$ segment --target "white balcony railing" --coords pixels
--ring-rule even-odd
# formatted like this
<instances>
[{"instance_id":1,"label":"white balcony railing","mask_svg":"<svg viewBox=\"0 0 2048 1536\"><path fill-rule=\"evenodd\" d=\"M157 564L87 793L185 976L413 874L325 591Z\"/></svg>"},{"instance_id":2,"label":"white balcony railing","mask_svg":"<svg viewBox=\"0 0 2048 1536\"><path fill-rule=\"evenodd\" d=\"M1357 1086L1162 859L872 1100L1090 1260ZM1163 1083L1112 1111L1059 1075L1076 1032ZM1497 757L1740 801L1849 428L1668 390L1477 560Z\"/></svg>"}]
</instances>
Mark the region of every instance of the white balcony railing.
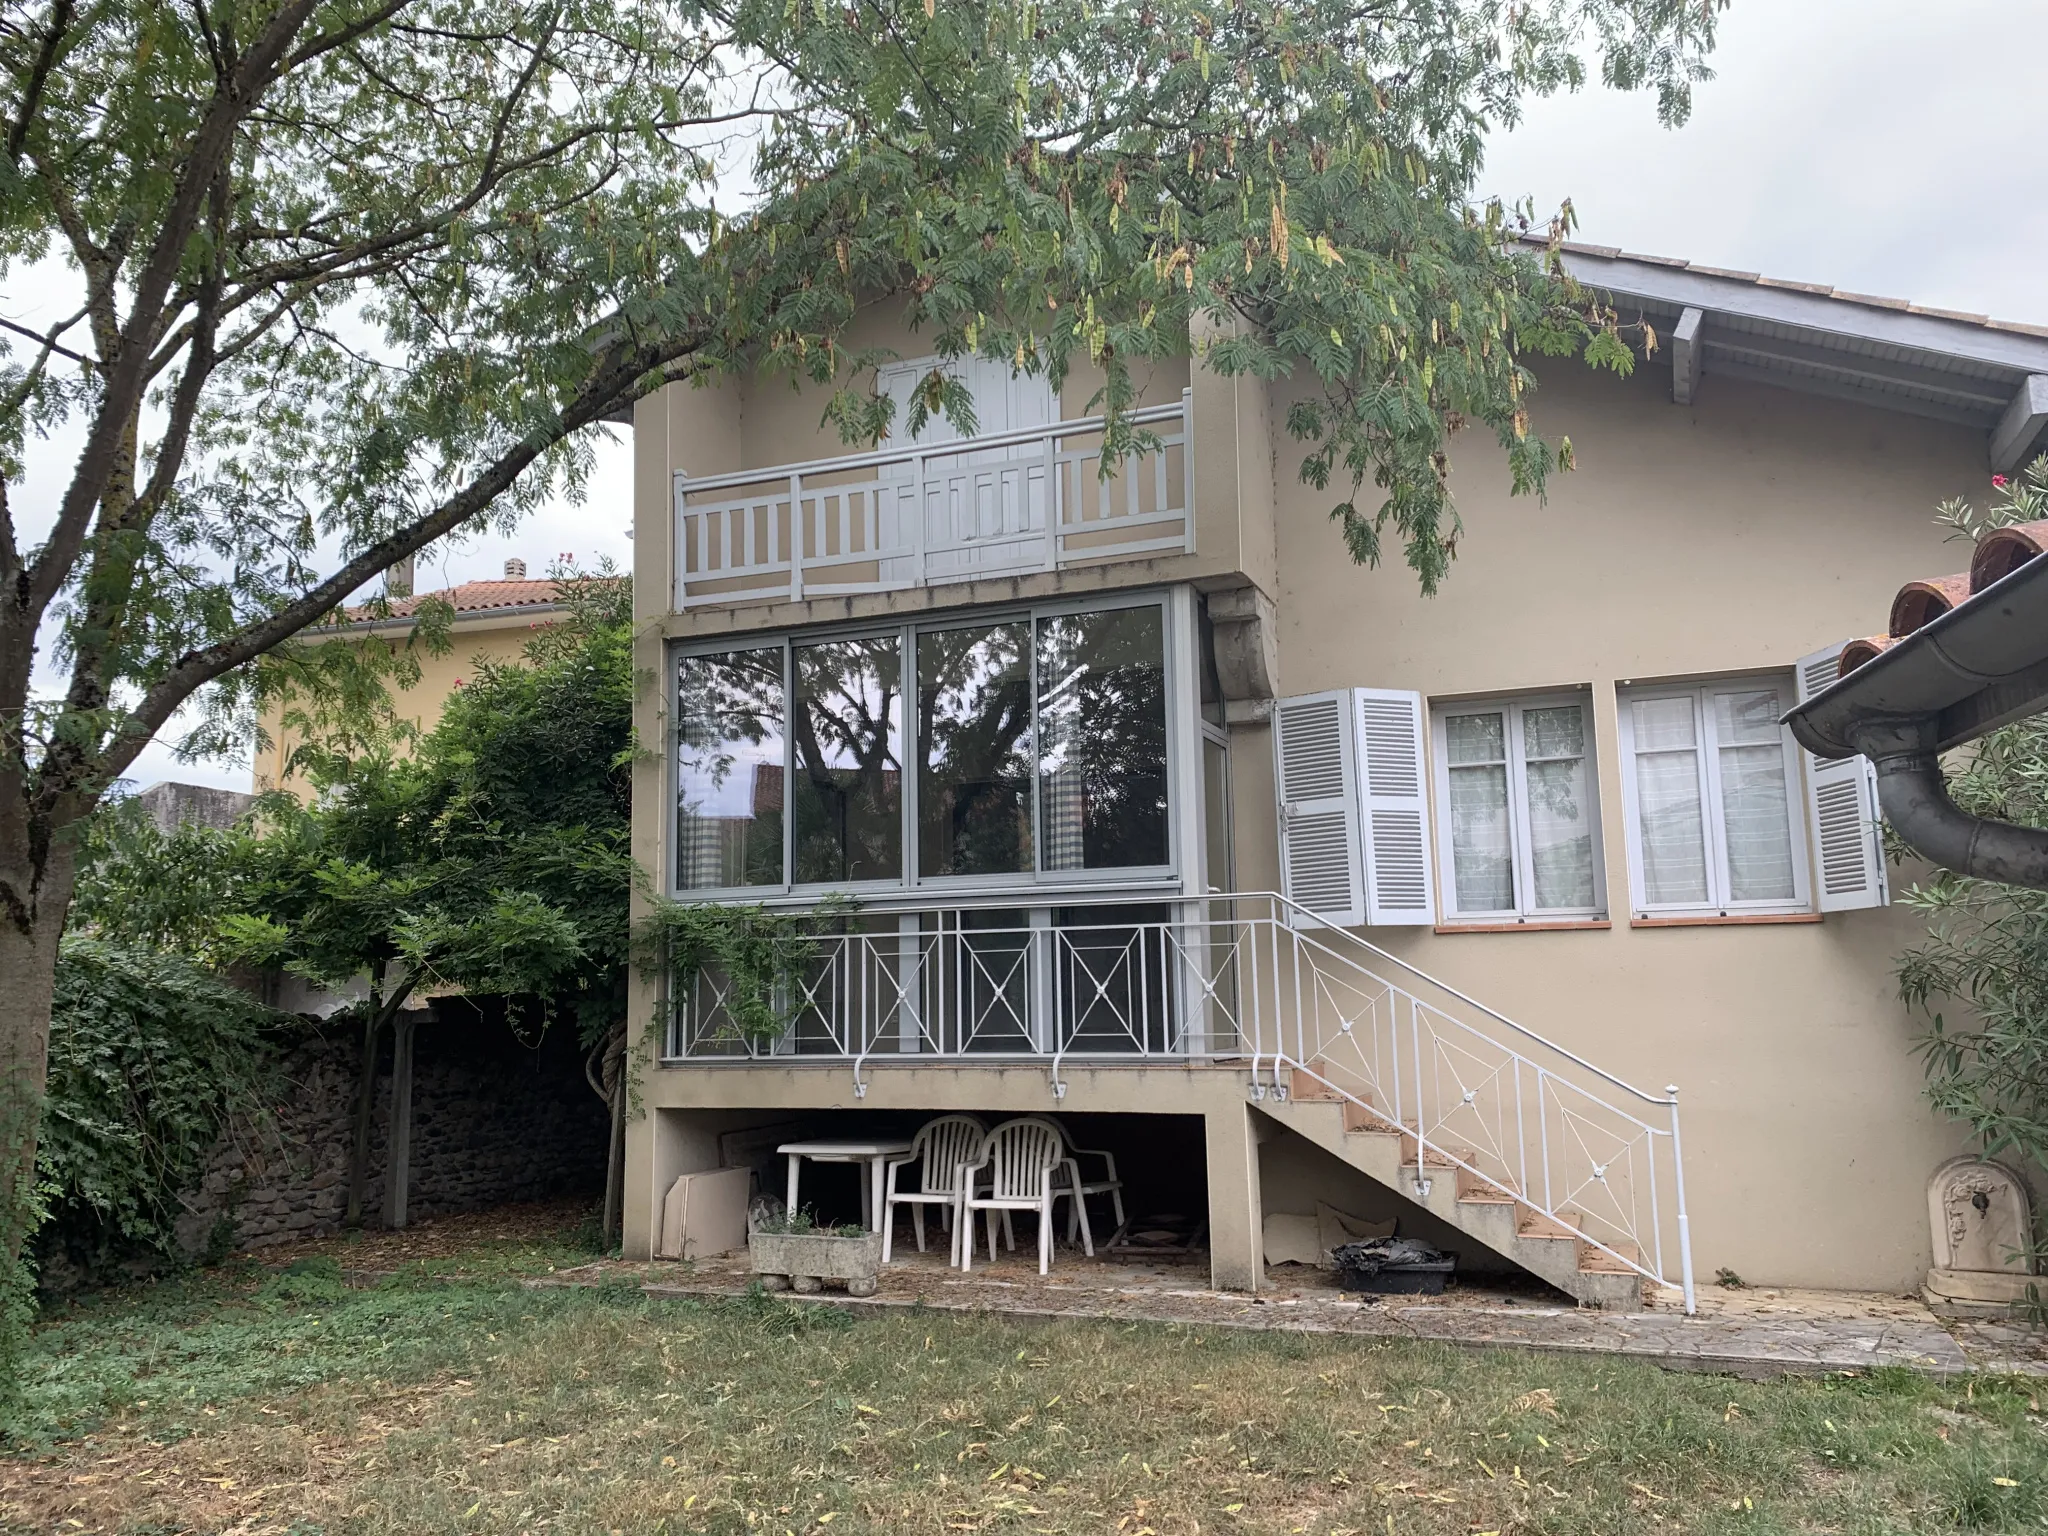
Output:
<instances>
[{"instance_id":1,"label":"white balcony railing","mask_svg":"<svg viewBox=\"0 0 2048 1536\"><path fill-rule=\"evenodd\" d=\"M697 479L675 476L675 608L873 592L1194 550L1189 391L1177 404L1131 411L1125 419L1150 441L1103 473L1103 417L1079 418L1039 428Z\"/></svg>"},{"instance_id":2,"label":"white balcony railing","mask_svg":"<svg viewBox=\"0 0 2048 1536\"><path fill-rule=\"evenodd\" d=\"M1460 1169L1529 1210L1577 1227L1586 1240L1649 1279L1682 1287L1688 1311L1694 1297L1675 1090L1645 1092L1346 931L1328 928L1278 895L1262 893L1194 901L1101 903L1092 897L1087 923L1059 923L1054 908L1004 912L945 909L832 916L810 941L797 994L781 1000L789 1027L775 1040L745 1039L733 1025L726 978L706 969L684 980L674 998L664 1055L670 1062L840 1060L850 1065L858 1098L872 1072L893 1065L1041 1063L1059 1096L1069 1062L1206 1061L1248 1072L1253 1096L1283 1098L1306 1085L1348 1104L1347 1121L1414 1137L1437 1166Z\"/></svg>"}]
</instances>

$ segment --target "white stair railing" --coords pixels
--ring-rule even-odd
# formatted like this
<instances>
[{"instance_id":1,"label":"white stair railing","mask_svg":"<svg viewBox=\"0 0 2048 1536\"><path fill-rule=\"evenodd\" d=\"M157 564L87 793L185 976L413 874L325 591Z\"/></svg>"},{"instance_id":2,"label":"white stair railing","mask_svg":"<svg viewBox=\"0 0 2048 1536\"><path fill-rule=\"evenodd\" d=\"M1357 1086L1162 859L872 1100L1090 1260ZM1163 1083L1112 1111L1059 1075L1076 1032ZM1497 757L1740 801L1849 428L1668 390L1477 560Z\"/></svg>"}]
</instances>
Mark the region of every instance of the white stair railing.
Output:
<instances>
[{"instance_id":1,"label":"white stair railing","mask_svg":"<svg viewBox=\"0 0 2048 1536\"><path fill-rule=\"evenodd\" d=\"M1057 1097L1068 1061L1206 1060L1248 1068L1254 1099L1314 1095L1350 1105L1349 1124L1399 1134L1421 1198L1433 1176L1459 1178L1515 1205L1519 1217L1572 1227L1584 1243L1638 1276L1681 1289L1688 1312L1695 1303L1676 1088L1651 1094L1367 942L1268 892L1191 902L1125 901L1124 913L1088 924L1055 926L1052 907L1003 912L935 908L827 918L784 1010L788 1025L770 1040L741 1036L729 1005L730 980L709 969L679 981L665 1055L672 1060L848 1059L861 1097L870 1071L891 1065L1036 1062L1048 1065ZM1090 897L1097 911L1120 905Z\"/></svg>"}]
</instances>

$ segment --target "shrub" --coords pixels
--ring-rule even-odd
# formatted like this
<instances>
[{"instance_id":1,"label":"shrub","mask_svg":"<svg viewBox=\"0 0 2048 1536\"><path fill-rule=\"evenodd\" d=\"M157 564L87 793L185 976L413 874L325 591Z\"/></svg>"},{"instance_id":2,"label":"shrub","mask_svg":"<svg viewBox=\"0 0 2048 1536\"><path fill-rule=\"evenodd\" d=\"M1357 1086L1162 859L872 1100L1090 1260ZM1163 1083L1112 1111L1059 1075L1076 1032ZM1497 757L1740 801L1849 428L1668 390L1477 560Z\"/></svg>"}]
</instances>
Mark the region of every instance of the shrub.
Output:
<instances>
[{"instance_id":1,"label":"shrub","mask_svg":"<svg viewBox=\"0 0 2048 1536\"><path fill-rule=\"evenodd\" d=\"M120 1266L156 1266L181 1259L176 1229L180 1195L198 1182L210 1153L224 1135L249 1134L274 1101L279 1081L278 1048L289 1022L228 981L178 956L92 938L66 938L58 967L50 1049L50 1073L38 1164L51 1215L38 1239L38 1252L46 1259L58 1254L93 1278Z\"/></svg>"}]
</instances>

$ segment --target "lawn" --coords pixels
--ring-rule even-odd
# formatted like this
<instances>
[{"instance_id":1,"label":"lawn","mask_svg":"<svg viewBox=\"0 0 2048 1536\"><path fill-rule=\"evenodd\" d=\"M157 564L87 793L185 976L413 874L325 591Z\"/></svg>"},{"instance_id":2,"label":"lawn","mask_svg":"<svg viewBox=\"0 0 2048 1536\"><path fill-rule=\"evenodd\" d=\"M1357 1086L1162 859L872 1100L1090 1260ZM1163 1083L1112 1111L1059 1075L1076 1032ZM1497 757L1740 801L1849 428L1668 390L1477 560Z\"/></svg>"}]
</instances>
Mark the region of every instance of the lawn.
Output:
<instances>
[{"instance_id":1,"label":"lawn","mask_svg":"<svg viewBox=\"0 0 2048 1536\"><path fill-rule=\"evenodd\" d=\"M691 1532L807 1536L876 1532L1309 1533L1313 1536L1508 1533L2038 1531L2048 1526L2048 1423L2023 1381L1932 1382L1906 1373L1749 1383L1634 1364L1386 1341L1108 1323L1031 1324L911 1309L856 1317L768 1298L715 1304L648 1298L633 1289L528 1288L520 1280L582 1258L566 1236L482 1243L352 1286L331 1258L304 1259L284 1275L244 1265L107 1294L49 1315L36 1341L33 1442L0 1459L0 1527L8 1530L279 1533Z\"/></svg>"}]
</instances>

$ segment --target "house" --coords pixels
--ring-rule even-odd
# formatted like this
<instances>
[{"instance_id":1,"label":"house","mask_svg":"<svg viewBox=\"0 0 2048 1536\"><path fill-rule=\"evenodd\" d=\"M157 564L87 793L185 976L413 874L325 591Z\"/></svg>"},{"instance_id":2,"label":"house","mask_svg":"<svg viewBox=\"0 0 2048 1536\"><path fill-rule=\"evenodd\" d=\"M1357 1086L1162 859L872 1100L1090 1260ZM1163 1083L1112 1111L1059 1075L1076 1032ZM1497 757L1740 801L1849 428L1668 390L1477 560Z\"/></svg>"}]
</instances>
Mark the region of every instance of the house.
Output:
<instances>
[{"instance_id":1,"label":"house","mask_svg":"<svg viewBox=\"0 0 2048 1536\"><path fill-rule=\"evenodd\" d=\"M752 1043L734 1032L717 973L640 984L633 1012L648 1063L628 1136L627 1253L650 1253L661 1195L678 1174L717 1165L735 1135L802 1123L908 1123L933 1112L1053 1113L1122 1147L1146 1209L1200 1203L1216 1285L1260 1287L1266 1218L1330 1207L1400 1221L1475 1267L1520 1267L1593 1305L1632 1306L1649 1280L1690 1298L1696 1277L1727 1268L1757 1283L1899 1290L1929 1266L1926 1178L1961 1142L1931 1111L1890 967L1918 927L1889 897L1868 765L1799 751L1779 717L1834 676L1843 642L1868 630L1867 597L1944 564L1933 508L2027 458L2048 426L2048 331L1594 247L1566 247L1569 268L1665 339L1628 379L1544 362L1536 423L1577 452L1544 505L1510 498L1498 448L1468 433L1453 442L1454 489L1468 532L1440 595L1424 599L1406 568L1353 565L1282 424L1297 384L1219 376L1201 345L1144 381L1146 448L1103 479L1088 377L1061 392L979 359L953 365L974 394L980 432L961 441L945 422L860 454L822 425L823 392L775 377L668 386L635 413L637 666L662 681L641 700L633 824L638 857L680 898L800 909L844 892L780 1040ZM903 399L935 363L881 305L850 340L904 358L877 382Z\"/></svg>"},{"instance_id":2,"label":"house","mask_svg":"<svg viewBox=\"0 0 2048 1536\"><path fill-rule=\"evenodd\" d=\"M444 599L453 610L450 649L438 655L422 646L418 652L419 678L410 688L392 693L394 711L423 731L433 729L449 696L481 662L519 663L536 627L555 620L567 611L553 579L528 580L524 560L507 559L502 580L468 581L430 594L412 592L412 561L393 574L381 605L360 604L346 612L341 623L311 632L308 640L347 643L373 638L401 645L412 636L418 605L429 598ZM284 720L287 709L273 698L262 710L260 743L251 771L257 794L281 788L305 800L312 796L311 784L291 771L291 761L302 740L302 731Z\"/></svg>"}]
</instances>

